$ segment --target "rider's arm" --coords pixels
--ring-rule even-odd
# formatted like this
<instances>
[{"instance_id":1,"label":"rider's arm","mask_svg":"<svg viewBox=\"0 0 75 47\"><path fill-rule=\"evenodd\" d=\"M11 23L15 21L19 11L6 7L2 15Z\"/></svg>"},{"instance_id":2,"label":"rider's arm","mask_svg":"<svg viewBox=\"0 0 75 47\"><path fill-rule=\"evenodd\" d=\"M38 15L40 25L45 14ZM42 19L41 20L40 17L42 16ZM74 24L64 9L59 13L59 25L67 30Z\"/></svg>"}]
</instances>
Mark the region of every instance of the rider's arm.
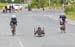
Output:
<instances>
[{"instance_id":1,"label":"rider's arm","mask_svg":"<svg viewBox=\"0 0 75 47\"><path fill-rule=\"evenodd\" d=\"M68 21L68 20L66 16L65 17L67 23Z\"/></svg>"},{"instance_id":2,"label":"rider's arm","mask_svg":"<svg viewBox=\"0 0 75 47\"><path fill-rule=\"evenodd\" d=\"M65 15L65 23L69 22L68 21L67 17Z\"/></svg>"},{"instance_id":3,"label":"rider's arm","mask_svg":"<svg viewBox=\"0 0 75 47\"><path fill-rule=\"evenodd\" d=\"M10 27L12 25L12 21L10 21Z\"/></svg>"},{"instance_id":4,"label":"rider's arm","mask_svg":"<svg viewBox=\"0 0 75 47\"><path fill-rule=\"evenodd\" d=\"M16 24L17 26L17 22L16 20Z\"/></svg>"},{"instance_id":5,"label":"rider's arm","mask_svg":"<svg viewBox=\"0 0 75 47\"><path fill-rule=\"evenodd\" d=\"M43 30L43 34L45 34L44 30L44 26L42 32Z\"/></svg>"},{"instance_id":6,"label":"rider's arm","mask_svg":"<svg viewBox=\"0 0 75 47\"><path fill-rule=\"evenodd\" d=\"M43 29L42 33L45 34L44 30Z\"/></svg>"},{"instance_id":7,"label":"rider's arm","mask_svg":"<svg viewBox=\"0 0 75 47\"><path fill-rule=\"evenodd\" d=\"M38 31L35 31L34 35L36 35Z\"/></svg>"}]
</instances>

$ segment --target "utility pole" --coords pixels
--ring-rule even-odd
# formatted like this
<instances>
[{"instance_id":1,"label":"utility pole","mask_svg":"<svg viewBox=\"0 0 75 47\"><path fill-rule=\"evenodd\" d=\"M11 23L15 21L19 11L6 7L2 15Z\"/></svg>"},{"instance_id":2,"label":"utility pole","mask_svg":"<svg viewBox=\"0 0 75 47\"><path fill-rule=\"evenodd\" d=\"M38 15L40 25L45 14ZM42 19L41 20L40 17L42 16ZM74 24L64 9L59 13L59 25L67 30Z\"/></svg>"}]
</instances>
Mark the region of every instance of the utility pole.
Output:
<instances>
[{"instance_id":1,"label":"utility pole","mask_svg":"<svg viewBox=\"0 0 75 47\"><path fill-rule=\"evenodd\" d=\"M39 9L40 7L40 0L37 0L38 6Z\"/></svg>"},{"instance_id":2,"label":"utility pole","mask_svg":"<svg viewBox=\"0 0 75 47\"><path fill-rule=\"evenodd\" d=\"M49 0L49 8L50 6L51 1Z\"/></svg>"}]
</instances>

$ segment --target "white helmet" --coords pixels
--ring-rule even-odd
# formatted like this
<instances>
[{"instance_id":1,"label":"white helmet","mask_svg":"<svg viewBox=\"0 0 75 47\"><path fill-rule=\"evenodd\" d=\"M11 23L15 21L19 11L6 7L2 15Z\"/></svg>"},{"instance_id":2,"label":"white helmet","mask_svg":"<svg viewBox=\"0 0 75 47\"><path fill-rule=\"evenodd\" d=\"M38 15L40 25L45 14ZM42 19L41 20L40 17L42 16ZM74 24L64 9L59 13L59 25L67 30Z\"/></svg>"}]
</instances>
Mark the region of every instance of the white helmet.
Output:
<instances>
[{"instance_id":1,"label":"white helmet","mask_svg":"<svg viewBox=\"0 0 75 47\"><path fill-rule=\"evenodd\" d=\"M12 15L12 18L16 18L16 15Z\"/></svg>"}]
</instances>

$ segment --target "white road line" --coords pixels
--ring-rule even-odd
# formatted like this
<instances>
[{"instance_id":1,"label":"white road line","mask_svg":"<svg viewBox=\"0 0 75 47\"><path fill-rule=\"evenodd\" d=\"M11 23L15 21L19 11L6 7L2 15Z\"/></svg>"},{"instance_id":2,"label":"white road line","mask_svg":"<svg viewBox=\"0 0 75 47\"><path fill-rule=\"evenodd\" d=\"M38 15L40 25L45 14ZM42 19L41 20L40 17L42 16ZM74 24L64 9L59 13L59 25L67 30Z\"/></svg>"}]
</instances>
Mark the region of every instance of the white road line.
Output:
<instances>
[{"instance_id":1,"label":"white road line","mask_svg":"<svg viewBox=\"0 0 75 47\"><path fill-rule=\"evenodd\" d=\"M21 47L24 47L23 43L19 40L21 39L17 39L18 42Z\"/></svg>"}]
</instances>

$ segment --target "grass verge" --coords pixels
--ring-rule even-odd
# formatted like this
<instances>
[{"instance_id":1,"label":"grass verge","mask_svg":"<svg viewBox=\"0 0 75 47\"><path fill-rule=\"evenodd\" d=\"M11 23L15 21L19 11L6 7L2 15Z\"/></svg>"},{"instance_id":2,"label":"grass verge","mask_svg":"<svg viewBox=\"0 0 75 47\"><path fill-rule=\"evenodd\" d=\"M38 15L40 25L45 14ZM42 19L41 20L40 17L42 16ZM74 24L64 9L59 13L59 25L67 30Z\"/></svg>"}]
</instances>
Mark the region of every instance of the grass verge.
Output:
<instances>
[{"instance_id":1,"label":"grass verge","mask_svg":"<svg viewBox=\"0 0 75 47\"><path fill-rule=\"evenodd\" d=\"M68 19L75 20L75 12L68 12L66 16L67 16Z\"/></svg>"}]
</instances>

